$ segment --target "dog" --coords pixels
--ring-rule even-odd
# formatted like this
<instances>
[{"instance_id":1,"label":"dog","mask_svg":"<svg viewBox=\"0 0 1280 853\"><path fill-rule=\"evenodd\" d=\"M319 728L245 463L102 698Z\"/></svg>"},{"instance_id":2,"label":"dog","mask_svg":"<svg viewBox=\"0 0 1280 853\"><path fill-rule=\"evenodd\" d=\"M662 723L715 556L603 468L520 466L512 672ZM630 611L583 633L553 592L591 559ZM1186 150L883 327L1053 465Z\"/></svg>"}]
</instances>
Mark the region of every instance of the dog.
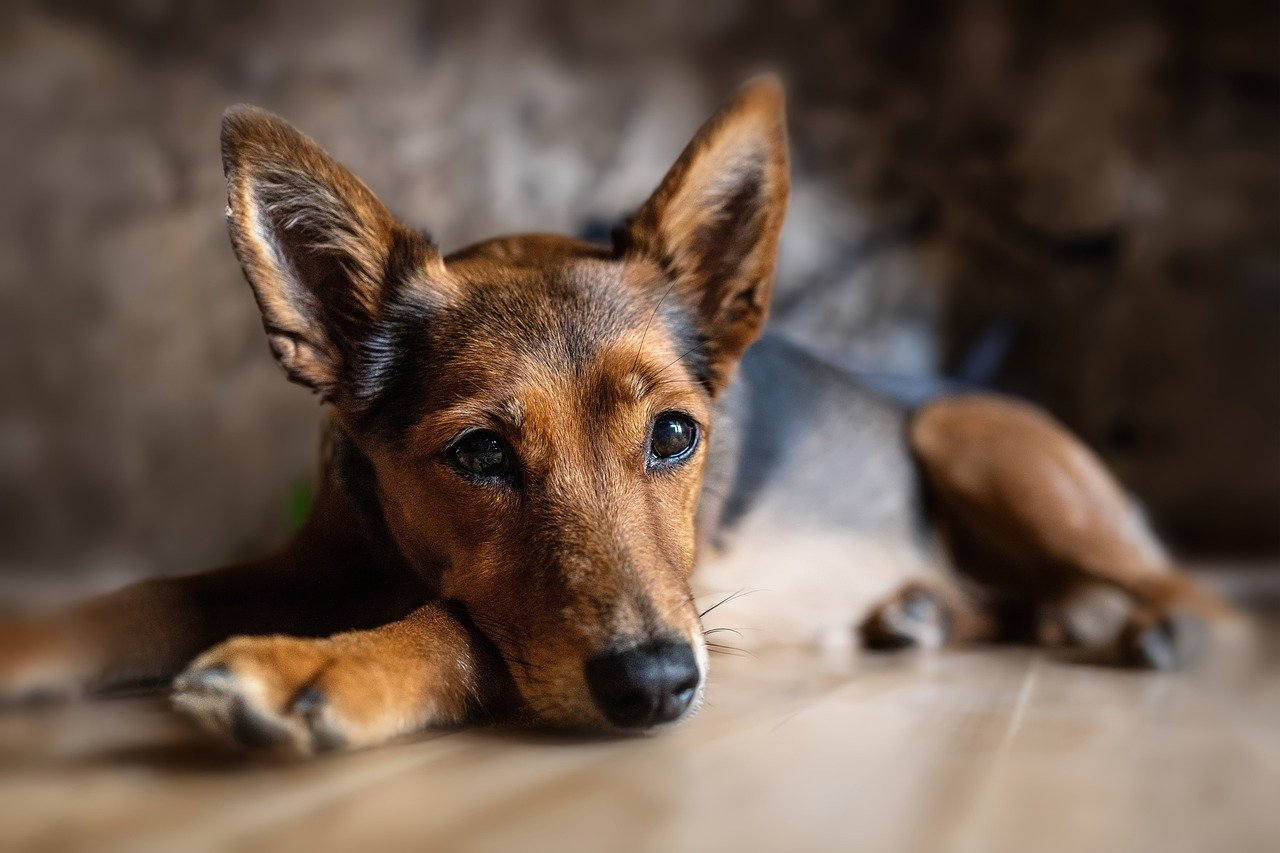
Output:
<instances>
[{"instance_id":1,"label":"dog","mask_svg":"<svg viewBox=\"0 0 1280 853\"><path fill-rule=\"evenodd\" d=\"M1021 640L1053 645L1086 643L1116 664L1173 669L1189 662L1226 606L1174 567L1129 497L1087 448L1037 407L986 393L942 395L910 408L883 397L797 344L763 333L790 184L783 92L774 78L750 81L700 129L651 197L615 233L611 247L543 233L492 239L444 256L428 237L399 223L365 185L287 122L250 106L231 107L221 126L231 240L260 309L270 349L290 380L319 394L326 408L319 487L311 516L287 548L263 559L199 575L146 581L62 612L0 623L0 692L10 699L172 679L174 702L208 728L253 748L302 754L368 746L426 728L489 719L608 732L649 732L687 720L703 701L709 648L695 589L756 590L751 618L772 643L847 637L873 649ZM1119 597L1121 606L1111 621L1080 617Z\"/></svg>"}]
</instances>

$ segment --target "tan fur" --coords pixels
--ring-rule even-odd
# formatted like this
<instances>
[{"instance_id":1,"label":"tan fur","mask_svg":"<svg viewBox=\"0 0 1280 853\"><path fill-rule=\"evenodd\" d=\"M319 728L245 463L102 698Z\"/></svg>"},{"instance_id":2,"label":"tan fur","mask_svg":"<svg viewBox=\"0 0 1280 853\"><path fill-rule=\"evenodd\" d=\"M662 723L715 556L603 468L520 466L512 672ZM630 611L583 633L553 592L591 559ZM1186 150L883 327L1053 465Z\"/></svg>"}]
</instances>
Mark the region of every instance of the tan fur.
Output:
<instances>
[{"instance_id":1,"label":"tan fur","mask_svg":"<svg viewBox=\"0 0 1280 853\"><path fill-rule=\"evenodd\" d=\"M506 364L492 352L483 359L508 380L490 389L493 399L473 399L430 413L413 436L416 458L434 456L460 429L493 411L519 412L518 422L505 427L520 436L521 460L547 498L537 504L471 487L440 466L403 466L400 454L372 452L389 524L397 540L425 574L442 564L439 583L442 596L468 603L471 615L505 654L525 700L543 719L580 723L594 713L582 703L581 661L614 640L667 632L695 642L700 638L686 579L693 566L693 518L700 482L701 459L674 477L652 478L638 461L647 425L661 411L679 407L708 424L711 412L705 395L698 395L674 365L679 352L654 329L637 357L641 331L631 330L569 382L559 374L532 367ZM545 585L530 584L530 562L553 559L561 566L562 582ZM611 417L603 420L593 413L602 394L618 398ZM630 377L658 389L636 400ZM618 554L628 555L626 565L618 566ZM564 434L566 424L574 425L571 437Z\"/></svg>"},{"instance_id":2,"label":"tan fur","mask_svg":"<svg viewBox=\"0 0 1280 853\"><path fill-rule=\"evenodd\" d=\"M1118 589L1133 602L1114 644L1102 650L1114 661L1151 665L1167 665L1146 659L1152 630L1178 634L1179 619L1219 621L1231 615L1230 608L1200 585L1178 572L1130 499L1087 447L1040 409L1018 401L985 394L939 399L914 417L908 438L936 504L935 516L957 568L979 594L966 594L952 584L909 585L874 610L859 628L868 642L891 644L895 635L891 622L899 616L904 600L931 594L953 623L945 642L953 645L1007 638L1062 645L1081 638L1080 623L1111 601L1092 593L1098 585ZM1174 649L1175 656L1193 651Z\"/></svg>"},{"instance_id":3,"label":"tan fur","mask_svg":"<svg viewBox=\"0 0 1280 853\"><path fill-rule=\"evenodd\" d=\"M767 316L777 254L777 245L789 195L789 171L782 87L773 78L763 78L746 87L739 97L713 117L692 140L655 193L636 214L629 231L636 255L666 260L674 280L670 286L701 305L721 331L709 351L718 385L727 383L738 358L759 333ZM708 240L714 238L720 214L714 213L718 202L726 201L735 188L731 177L745 171L757 172L763 203L748 214L760 236L734 264L730 275L707 264Z\"/></svg>"},{"instance_id":4,"label":"tan fur","mask_svg":"<svg viewBox=\"0 0 1280 853\"><path fill-rule=\"evenodd\" d=\"M947 399L933 403L914 418L910 440L941 505L941 514L955 537L962 530L981 538L987 549L998 553L985 559L986 571L1004 569L1022 574L1020 579L1001 577L997 582L1005 589L1027 586L1038 599L1057 587L1067 593L1081 577L1112 584L1156 607L1195 606L1208 612L1222 611L1220 603L1176 573L1167 554L1152 535L1130 499L1093 453L1042 410L1024 403L988 395Z\"/></svg>"},{"instance_id":5,"label":"tan fur","mask_svg":"<svg viewBox=\"0 0 1280 853\"><path fill-rule=\"evenodd\" d=\"M280 119L254 107L240 106L229 109L223 123L223 156L228 185L227 218L234 248L258 302L273 350L290 377L329 396L338 382L342 356L332 330L318 319L328 294L309 291L306 279L311 270L285 250L281 239L270 232L276 223L281 234L292 234L314 264L331 263L343 278L341 284L355 309L373 313L379 307L381 283L392 235L414 239L360 180L333 160L311 140ZM438 252L424 245L421 258L426 272L446 281Z\"/></svg>"}]
</instances>

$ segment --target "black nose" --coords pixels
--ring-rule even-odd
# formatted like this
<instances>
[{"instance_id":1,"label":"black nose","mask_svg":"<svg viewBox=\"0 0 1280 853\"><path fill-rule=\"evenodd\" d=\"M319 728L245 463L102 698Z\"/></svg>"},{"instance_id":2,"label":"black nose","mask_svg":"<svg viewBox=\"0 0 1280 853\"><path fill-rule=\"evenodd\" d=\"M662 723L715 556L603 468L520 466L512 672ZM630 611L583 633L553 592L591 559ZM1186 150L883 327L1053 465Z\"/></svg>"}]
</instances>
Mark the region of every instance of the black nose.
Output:
<instances>
[{"instance_id":1,"label":"black nose","mask_svg":"<svg viewBox=\"0 0 1280 853\"><path fill-rule=\"evenodd\" d=\"M585 665L586 679L595 703L611 723L624 728L644 728L677 719L691 704L699 682L699 674L693 651L688 643L668 641L654 641L625 651L604 653L587 661Z\"/></svg>"}]
</instances>

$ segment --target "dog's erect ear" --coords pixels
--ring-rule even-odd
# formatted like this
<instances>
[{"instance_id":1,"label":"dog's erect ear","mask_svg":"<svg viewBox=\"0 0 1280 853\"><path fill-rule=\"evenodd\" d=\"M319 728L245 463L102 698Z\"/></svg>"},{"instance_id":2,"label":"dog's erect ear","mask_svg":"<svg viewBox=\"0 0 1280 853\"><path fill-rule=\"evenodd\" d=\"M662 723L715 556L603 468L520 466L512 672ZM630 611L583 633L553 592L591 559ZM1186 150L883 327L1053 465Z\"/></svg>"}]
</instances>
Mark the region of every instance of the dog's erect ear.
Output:
<instances>
[{"instance_id":1,"label":"dog's erect ear","mask_svg":"<svg viewBox=\"0 0 1280 853\"><path fill-rule=\"evenodd\" d=\"M223 114L222 151L229 196L227 215L233 246L256 297L274 354L292 380L333 400L340 383L359 369L360 345L387 297L389 266L411 262L424 269L441 261L428 240L401 226L361 181L284 120L257 108L240 105Z\"/></svg>"},{"instance_id":2,"label":"dog's erect ear","mask_svg":"<svg viewBox=\"0 0 1280 853\"><path fill-rule=\"evenodd\" d=\"M670 278L670 293L692 309L706 369L704 380L714 393L726 385L741 354L759 334L767 314L776 262L778 240L789 196L789 174L783 92L776 78L754 79L700 129L655 192L634 217L625 233L625 252L640 253L661 264Z\"/></svg>"}]
</instances>

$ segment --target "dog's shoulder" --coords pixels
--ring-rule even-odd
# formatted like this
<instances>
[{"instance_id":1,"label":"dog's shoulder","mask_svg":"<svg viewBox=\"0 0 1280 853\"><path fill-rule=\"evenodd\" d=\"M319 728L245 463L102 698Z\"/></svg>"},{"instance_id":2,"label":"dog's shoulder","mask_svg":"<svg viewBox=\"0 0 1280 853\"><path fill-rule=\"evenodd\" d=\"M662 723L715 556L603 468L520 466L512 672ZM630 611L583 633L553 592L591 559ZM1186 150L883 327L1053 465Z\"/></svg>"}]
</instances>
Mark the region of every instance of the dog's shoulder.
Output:
<instances>
[{"instance_id":1,"label":"dog's shoulder","mask_svg":"<svg viewBox=\"0 0 1280 853\"><path fill-rule=\"evenodd\" d=\"M727 530L754 516L780 526L863 528L910 533L921 524L918 478L906 441L910 409L859 383L857 379L796 344L775 335L766 335L746 353L737 379L720 402L707 499L717 504L715 526Z\"/></svg>"}]
</instances>

